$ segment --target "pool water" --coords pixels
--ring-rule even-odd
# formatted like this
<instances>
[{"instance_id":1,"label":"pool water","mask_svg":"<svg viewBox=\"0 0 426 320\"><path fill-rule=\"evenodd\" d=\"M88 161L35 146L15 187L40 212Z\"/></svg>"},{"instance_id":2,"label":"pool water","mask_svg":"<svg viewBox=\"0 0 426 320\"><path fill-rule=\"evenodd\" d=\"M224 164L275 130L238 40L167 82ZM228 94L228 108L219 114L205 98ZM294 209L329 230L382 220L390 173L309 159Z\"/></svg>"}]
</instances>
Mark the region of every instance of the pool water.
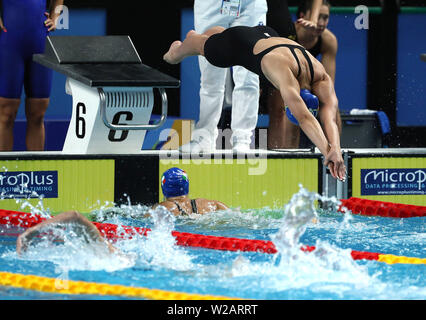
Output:
<instances>
[{"instance_id":1,"label":"pool water","mask_svg":"<svg viewBox=\"0 0 426 320\"><path fill-rule=\"evenodd\" d=\"M422 300L426 298L426 266L422 264L387 264L383 262L364 260L353 260L350 255L351 250L375 252L410 257L425 258L425 218L407 218L403 219L361 216L338 212L334 207L328 210L319 209L316 203L318 199L337 205L335 199L325 199L301 189L284 208L265 208L258 210L244 210L234 209L202 216L174 217L160 208L151 212L152 218L143 217L150 208L130 205L90 212L96 221L152 228L147 237L139 236L128 239L119 239L113 244L122 251L122 255L109 254L104 248L92 243L87 243L70 227L54 231L63 240L55 241L47 236L37 240L23 256L16 255L16 236L25 229L0 225L0 271L36 275L59 279L105 283L189 293L262 300L323 299L366 300L375 299L408 299ZM250 239L272 240L279 251L275 254L252 252L235 252L177 246L171 230L201 234ZM0 286L0 299L130 299L122 296L80 295L60 295ZM310 253L300 251L301 244L315 246L316 250Z\"/></svg>"}]
</instances>

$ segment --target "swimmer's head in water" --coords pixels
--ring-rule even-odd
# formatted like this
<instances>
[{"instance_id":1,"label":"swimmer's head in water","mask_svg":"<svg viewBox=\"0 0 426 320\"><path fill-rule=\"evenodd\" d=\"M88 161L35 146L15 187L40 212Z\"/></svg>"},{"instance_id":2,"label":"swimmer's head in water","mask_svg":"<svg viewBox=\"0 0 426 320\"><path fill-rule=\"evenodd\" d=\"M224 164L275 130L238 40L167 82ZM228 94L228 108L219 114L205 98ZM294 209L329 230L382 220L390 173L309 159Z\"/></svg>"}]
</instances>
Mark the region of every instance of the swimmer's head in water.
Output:
<instances>
[{"instance_id":1,"label":"swimmer's head in water","mask_svg":"<svg viewBox=\"0 0 426 320\"><path fill-rule=\"evenodd\" d=\"M309 111L316 117L318 113L319 105L319 101L317 96L313 94L308 90L307 89L303 89L300 91L300 95L305 103ZM297 120L291 112L287 105L285 108L286 114L289 120L296 125L300 125L299 124Z\"/></svg>"},{"instance_id":2,"label":"swimmer's head in water","mask_svg":"<svg viewBox=\"0 0 426 320\"><path fill-rule=\"evenodd\" d=\"M189 181L187 173L183 170L175 167L173 167L164 172L161 179L161 185L163 194L166 198L187 195L189 192Z\"/></svg>"}]
</instances>

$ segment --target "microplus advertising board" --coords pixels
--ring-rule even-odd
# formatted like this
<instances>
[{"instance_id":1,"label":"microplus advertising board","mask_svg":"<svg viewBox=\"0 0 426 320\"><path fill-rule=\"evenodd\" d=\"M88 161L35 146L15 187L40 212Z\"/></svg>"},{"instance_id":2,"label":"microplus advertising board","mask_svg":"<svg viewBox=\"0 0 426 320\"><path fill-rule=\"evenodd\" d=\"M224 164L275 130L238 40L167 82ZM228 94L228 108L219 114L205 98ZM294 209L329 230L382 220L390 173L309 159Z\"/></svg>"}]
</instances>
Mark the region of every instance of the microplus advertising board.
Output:
<instances>
[{"instance_id":1,"label":"microplus advertising board","mask_svg":"<svg viewBox=\"0 0 426 320\"><path fill-rule=\"evenodd\" d=\"M426 168L411 168L409 169L361 169L361 195L426 195Z\"/></svg>"},{"instance_id":2,"label":"microplus advertising board","mask_svg":"<svg viewBox=\"0 0 426 320\"><path fill-rule=\"evenodd\" d=\"M20 198L37 198L41 196L44 198L58 198L58 171L8 171L0 173L0 193L7 198L11 197L15 198L19 197Z\"/></svg>"}]
</instances>

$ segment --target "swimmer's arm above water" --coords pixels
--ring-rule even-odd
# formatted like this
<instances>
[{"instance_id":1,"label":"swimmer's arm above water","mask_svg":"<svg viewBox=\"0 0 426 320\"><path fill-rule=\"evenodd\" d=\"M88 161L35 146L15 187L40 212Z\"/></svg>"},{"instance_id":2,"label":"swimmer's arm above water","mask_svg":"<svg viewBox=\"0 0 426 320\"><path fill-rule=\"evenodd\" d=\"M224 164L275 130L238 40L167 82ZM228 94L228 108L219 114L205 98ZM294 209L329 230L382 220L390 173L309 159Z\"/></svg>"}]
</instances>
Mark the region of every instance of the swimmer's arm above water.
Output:
<instances>
[{"instance_id":1,"label":"swimmer's arm above water","mask_svg":"<svg viewBox=\"0 0 426 320\"><path fill-rule=\"evenodd\" d=\"M64 224L75 223L83 226L86 232L90 239L94 241L98 241L106 244L110 252L115 252L116 250L109 242L104 239L98 229L89 220L79 213L75 211L69 211L60 214L50 219L44 221L28 229L18 237L17 242L17 247L16 249L18 254L25 250L26 250L28 242L33 238L45 230L49 226L56 224Z\"/></svg>"}]
</instances>

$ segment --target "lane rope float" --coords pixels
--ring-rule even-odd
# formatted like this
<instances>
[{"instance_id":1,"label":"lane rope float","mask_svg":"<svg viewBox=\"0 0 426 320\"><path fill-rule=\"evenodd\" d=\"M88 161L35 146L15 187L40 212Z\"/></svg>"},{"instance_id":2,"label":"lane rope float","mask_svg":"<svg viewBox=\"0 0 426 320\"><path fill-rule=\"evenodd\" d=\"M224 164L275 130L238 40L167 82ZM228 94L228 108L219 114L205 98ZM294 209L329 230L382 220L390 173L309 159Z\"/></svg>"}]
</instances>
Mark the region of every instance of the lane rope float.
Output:
<instances>
[{"instance_id":1,"label":"lane rope float","mask_svg":"<svg viewBox=\"0 0 426 320\"><path fill-rule=\"evenodd\" d=\"M202 248L218 250L250 252L256 252L273 254L278 252L272 241L264 240L246 239L196 234L174 231L172 231L172 235L176 238L176 245ZM136 235L147 236L151 229L138 227L116 225L114 224L93 222L100 232L108 239L113 240L119 238L131 238ZM409 257L370 252L351 250L351 255L354 260L374 260L391 264L397 263L412 264L426 264L426 258ZM2 210L0 208L0 224L7 224L22 227L30 227L46 219L30 213ZM309 252L315 250L315 246L302 246L301 249Z\"/></svg>"},{"instance_id":2,"label":"lane rope float","mask_svg":"<svg viewBox=\"0 0 426 320\"><path fill-rule=\"evenodd\" d=\"M343 212L343 207L347 208L354 214L359 214L369 216L375 216L399 218L426 217L426 206L422 206L403 204L373 200L352 197L348 199L341 199L341 205L339 211Z\"/></svg>"},{"instance_id":3,"label":"lane rope float","mask_svg":"<svg viewBox=\"0 0 426 320\"><path fill-rule=\"evenodd\" d=\"M58 279L33 275L27 275L16 273L4 272L0 272L0 285L11 287L57 294L88 295L119 296L141 298L152 300L235 300L238 298L231 298L222 296L206 295L178 292L155 289L151 289L139 287L134 287L122 285L117 285L102 283Z\"/></svg>"}]
</instances>

